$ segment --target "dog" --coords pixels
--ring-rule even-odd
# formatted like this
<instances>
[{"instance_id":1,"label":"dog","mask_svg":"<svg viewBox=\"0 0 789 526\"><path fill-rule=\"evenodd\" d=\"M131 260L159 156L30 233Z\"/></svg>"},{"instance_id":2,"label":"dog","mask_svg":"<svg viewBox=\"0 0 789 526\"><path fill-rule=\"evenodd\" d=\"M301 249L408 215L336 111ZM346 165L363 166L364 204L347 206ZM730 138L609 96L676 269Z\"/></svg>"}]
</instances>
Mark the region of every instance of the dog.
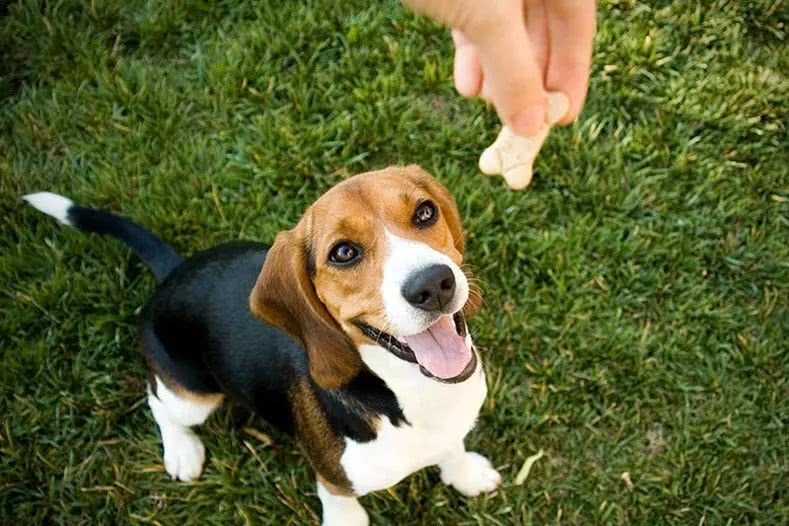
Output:
<instances>
[{"instance_id":1,"label":"dog","mask_svg":"<svg viewBox=\"0 0 789 526\"><path fill-rule=\"evenodd\" d=\"M74 204L69 198L46 192L25 195L24 199L35 208L79 230L112 236L128 244L160 282L143 311L140 332L141 349L149 369L147 400L162 437L165 469L174 480L191 481L201 474L205 456L204 446L192 428L203 423L225 398L234 400L295 438L315 471L324 526L361 526L370 522L357 497L390 487L421 468L437 464L442 481L468 497L495 490L502 478L485 456L465 450L464 438L474 426L487 391L484 369L463 317L477 298L463 269L464 237L457 207L446 187L416 165L362 173L341 182L313 202L292 230L280 232L271 246L256 242L232 242L207 249L184 259L158 237L124 217Z\"/></svg>"}]
</instances>

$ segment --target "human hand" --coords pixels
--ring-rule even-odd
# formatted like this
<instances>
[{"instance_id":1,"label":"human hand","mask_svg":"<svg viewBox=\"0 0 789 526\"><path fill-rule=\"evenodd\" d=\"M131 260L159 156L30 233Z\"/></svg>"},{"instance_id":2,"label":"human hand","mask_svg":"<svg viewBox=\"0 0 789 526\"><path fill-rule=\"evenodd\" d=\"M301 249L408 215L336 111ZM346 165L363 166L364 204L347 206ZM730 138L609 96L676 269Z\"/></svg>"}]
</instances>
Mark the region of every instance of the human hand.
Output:
<instances>
[{"instance_id":1,"label":"human hand","mask_svg":"<svg viewBox=\"0 0 789 526\"><path fill-rule=\"evenodd\" d=\"M582 108L587 91L595 24L595 0L402 0L406 5L452 28L452 36L455 44L454 75L456 88L461 95L471 97L480 95L494 104L502 122L520 136L530 136L538 132L545 121L546 91L564 92L570 99L569 110L559 124L567 124L576 118Z\"/></svg>"}]
</instances>

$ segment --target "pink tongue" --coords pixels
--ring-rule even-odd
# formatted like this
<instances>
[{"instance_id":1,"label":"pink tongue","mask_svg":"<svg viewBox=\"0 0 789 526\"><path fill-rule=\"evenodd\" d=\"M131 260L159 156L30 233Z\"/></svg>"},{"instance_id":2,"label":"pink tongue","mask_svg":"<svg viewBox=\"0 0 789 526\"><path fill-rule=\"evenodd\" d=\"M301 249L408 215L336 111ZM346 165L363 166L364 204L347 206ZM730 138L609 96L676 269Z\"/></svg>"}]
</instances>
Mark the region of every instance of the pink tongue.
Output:
<instances>
[{"instance_id":1,"label":"pink tongue","mask_svg":"<svg viewBox=\"0 0 789 526\"><path fill-rule=\"evenodd\" d=\"M450 379L459 375L468 364L471 358L471 352L464 338L457 334L454 322L451 316L442 316L439 320L425 331L411 336L402 337L403 341L411 348L419 364L434 376L444 379Z\"/></svg>"}]
</instances>

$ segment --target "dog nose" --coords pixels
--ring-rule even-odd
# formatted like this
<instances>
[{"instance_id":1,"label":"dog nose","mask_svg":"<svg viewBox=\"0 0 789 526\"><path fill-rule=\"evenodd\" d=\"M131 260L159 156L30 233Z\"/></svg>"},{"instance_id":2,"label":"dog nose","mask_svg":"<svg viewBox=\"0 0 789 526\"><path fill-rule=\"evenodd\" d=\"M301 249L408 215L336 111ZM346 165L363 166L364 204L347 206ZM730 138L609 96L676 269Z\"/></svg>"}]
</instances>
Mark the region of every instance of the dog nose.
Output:
<instances>
[{"instance_id":1,"label":"dog nose","mask_svg":"<svg viewBox=\"0 0 789 526\"><path fill-rule=\"evenodd\" d=\"M451 302L455 292L455 278L451 268L444 264L435 264L415 272L407 280L401 290L403 297L414 307L427 311L440 311Z\"/></svg>"}]
</instances>

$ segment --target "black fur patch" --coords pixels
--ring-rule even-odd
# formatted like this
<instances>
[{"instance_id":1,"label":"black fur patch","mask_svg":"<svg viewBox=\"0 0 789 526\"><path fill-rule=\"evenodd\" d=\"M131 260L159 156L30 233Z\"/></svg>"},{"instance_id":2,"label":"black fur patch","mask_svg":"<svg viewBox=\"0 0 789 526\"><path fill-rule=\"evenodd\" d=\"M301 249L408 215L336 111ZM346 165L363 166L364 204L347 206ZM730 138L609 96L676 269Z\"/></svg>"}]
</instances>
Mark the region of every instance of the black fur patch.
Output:
<instances>
[{"instance_id":1,"label":"black fur patch","mask_svg":"<svg viewBox=\"0 0 789 526\"><path fill-rule=\"evenodd\" d=\"M68 211L68 220L76 228L83 231L112 236L122 241L130 247L140 259L144 262L160 282L175 268L184 260L167 244L150 231L136 224L128 218L102 210L83 207L74 205Z\"/></svg>"},{"instance_id":2,"label":"black fur patch","mask_svg":"<svg viewBox=\"0 0 789 526\"><path fill-rule=\"evenodd\" d=\"M394 394L379 377L365 369L345 386L339 389L319 389L317 393L318 398L326 413L330 426L341 435L349 437L358 442L366 442L376 439L376 434L370 419L379 415L387 417L394 426L399 426L408 423Z\"/></svg>"}]
</instances>

